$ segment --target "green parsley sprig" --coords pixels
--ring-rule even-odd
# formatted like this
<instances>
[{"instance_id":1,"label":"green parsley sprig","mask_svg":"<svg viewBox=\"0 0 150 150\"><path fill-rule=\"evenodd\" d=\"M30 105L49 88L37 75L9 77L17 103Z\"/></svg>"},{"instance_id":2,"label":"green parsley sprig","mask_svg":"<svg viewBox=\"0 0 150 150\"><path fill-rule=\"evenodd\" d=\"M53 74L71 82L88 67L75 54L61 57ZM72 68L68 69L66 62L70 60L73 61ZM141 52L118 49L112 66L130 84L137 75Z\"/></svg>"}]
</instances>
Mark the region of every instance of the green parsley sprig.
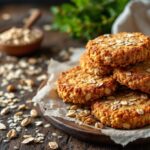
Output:
<instances>
[{"instance_id":1,"label":"green parsley sprig","mask_svg":"<svg viewBox=\"0 0 150 150\"><path fill-rule=\"evenodd\" d=\"M69 35L73 36L73 37L85 40L88 40L93 38L101 34L108 33L110 33L112 24L116 18L122 11L129 0L71 0L71 3L65 3L60 6L52 6L51 10L54 16L52 27L54 29L69 33Z\"/></svg>"}]
</instances>

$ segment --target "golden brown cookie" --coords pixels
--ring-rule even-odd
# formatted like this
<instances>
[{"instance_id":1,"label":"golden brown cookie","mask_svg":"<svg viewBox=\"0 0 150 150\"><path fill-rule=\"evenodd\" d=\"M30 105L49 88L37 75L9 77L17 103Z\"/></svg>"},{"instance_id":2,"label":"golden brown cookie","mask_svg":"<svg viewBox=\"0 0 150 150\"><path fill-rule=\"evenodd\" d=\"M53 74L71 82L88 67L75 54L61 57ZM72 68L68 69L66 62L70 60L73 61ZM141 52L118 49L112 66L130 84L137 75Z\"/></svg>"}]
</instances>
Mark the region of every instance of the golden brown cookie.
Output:
<instances>
[{"instance_id":1,"label":"golden brown cookie","mask_svg":"<svg viewBox=\"0 0 150 150\"><path fill-rule=\"evenodd\" d=\"M148 61L142 62L137 64L133 66L130 66L126 68L122 69L116 69L114 72L114 78L122 85L124 85L130 88L136 90L134 89L140 90L146 93L150 94L150 60Z\"/></svg>"},{"instance_id":2,"label":"golden brown cookie","mask_svg":"<svg viewBox=\"0 0 150 150\"><path fill-rule=\"evenodd\" d=\"M129 33L123 32L121 33L115 34L111 34L100 36L94 39L95 40L90 40L87 44L86 48L89 56L94 62L108 66L117 67L123 67L128 65L133 64L150 59L150 37L146 36L141 33Z\"/></svg>"},{"instance_id":3,"label":"golden brown cookie","mask_svg":"<svg viewBox=\"0 0 150 150\"><path fill-rule=\"evenodd\" d=\"M92 112L95 117L102 123L107 126L109 126L114 128L125 129L130 129L139 128L148 125L150 125L150 98L148 95L140 93L131 92L127 92L123 91L122 93L119 93L113 96L105 97L107 98L100 99L92 105Z\"/></svg>"},{"instance_id":4,"label":"golden brown cookie","mask_svg":"<svg viewBox=\"0 0 150 150\"><path fill-rule=\"evenodd\" d=\"M112 71L111 67L107 66L101 65L98 63L93 62L89 57L86 52L82 54L80 58L80 65L82 69L83 70L88 73L90 74L99 75L103 75L101 76L106 75L110 74L111 70Z\"/></svg>"},{"instance_id":5,"label":"golden brown cookie","mask_svg":"<svg viewBox=\"0 0 150 150\"><path fill-rule=\"evenodd\" d=\"M102 77L95 75L91 75L86 73L82 70L80 66L77 66L67 71L62 73L58 79L57 84L57 88L58 94L64 101L65 102L79 103L83 104L96 99L103 96L108 95L110 95L115 91L116 87L116 81L111 77Z\"/></svg>"}]
</instances>

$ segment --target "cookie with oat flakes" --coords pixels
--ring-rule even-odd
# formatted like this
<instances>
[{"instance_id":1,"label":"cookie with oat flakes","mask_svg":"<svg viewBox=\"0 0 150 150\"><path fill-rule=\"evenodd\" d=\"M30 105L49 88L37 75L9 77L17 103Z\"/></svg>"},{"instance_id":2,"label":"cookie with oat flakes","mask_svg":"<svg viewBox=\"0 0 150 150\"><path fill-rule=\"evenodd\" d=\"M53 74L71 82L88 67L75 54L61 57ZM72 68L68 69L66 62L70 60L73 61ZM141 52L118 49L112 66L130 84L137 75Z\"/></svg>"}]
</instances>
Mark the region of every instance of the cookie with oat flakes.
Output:
<instances>
[{"instance_id":1,"label":"cookie with oat flakes","mask_svg":"<svg viewBox=\"0 0 150 150\"><path fill-rule=\"evenodd\" d=\"M142 62L132 66L128 66L127 68L117 69L115 69L114 74L115 75L113 75L116 80L122 85L124 85L130 88L135 90L138 89L136 90L141 90L143 92L150 94L150 60L148 61Z\"/></svg>"},{"instance_id":2,"label":"cookie with oat flakes","mask_svg":"<svg viewBox=\"0 0 150 150\"><path fill-rule=\"evenodd\" d=\"M92 105L92 114L102 123L107 126L120 129L131 129L143 127L147 125L150 125L150 97L147 95L142 93L138 93L130 91L122 91L122 92L114 94L115 95L104 98L100 99Z\"/></svg>"},{"instance_id":3,"label":"cookie with oat flakes","mask_svg":"<svg viewBox=\"0 0 150 150\"><path fill-rule=\"evenodd\" d=\"M116 87L116 82L111 76L109 77L102 77L95 75L88 74L83 71L80 66L77 66L67 71L62 73L59 77L57 81L57 89L58 95L62 98L64 102L69 102L79 104L84 104L90 101L92 101L103 96L110 95L115 91Z\"/></svg>"},{"instance_id":4,"label":"cookie with oat flakes","mask_svg":"<svg viewBox=\"0 0 150 150\"><path fill-rule=\"evenodd\" d=\"M112 68L108 66L101 65L98 63L93 62L89 57L86 52L82 54L80 58L80 65L82 69L83 70L88 73L91 74L98 75L102 75L102 76L110 74L110 73L112 70Z\"/></svg>"},{"instance_id":5,"label":"cookie with oat flakes","mask_svg":"<svg viewBox=\"0 0 150 150\"><path fill-rule=\"evenodd\" d=\"M89 56L93 61L93 62L101 64L108 66L115 67L123 67L140 62L150 59L150 37L147 36L142 34L143 33L131 33L123 32L122 33L103 35L98 37L94 39L89 41L86 46L87 52Z\"/></svg>"}]
</instances>

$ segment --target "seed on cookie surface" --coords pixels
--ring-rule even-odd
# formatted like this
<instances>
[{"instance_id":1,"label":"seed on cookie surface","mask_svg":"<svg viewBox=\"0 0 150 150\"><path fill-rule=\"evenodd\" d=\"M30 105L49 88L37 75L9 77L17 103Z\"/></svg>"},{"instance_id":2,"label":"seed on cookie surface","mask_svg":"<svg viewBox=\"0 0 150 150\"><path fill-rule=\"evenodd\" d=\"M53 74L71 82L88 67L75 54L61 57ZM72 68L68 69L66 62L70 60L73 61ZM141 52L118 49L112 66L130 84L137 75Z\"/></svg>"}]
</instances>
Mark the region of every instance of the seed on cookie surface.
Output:
<instances>
[{"instance_id":1,"label":"seed on cookie surface","mask_svg":"<svg viewBox=\"0 0 150 150\"><path fill-rule=\"evenodd\" d=\"M141 115L145 114L144 113L144 110L142 109L136 109L136 112Z\"/></svg>"}]
</instances>

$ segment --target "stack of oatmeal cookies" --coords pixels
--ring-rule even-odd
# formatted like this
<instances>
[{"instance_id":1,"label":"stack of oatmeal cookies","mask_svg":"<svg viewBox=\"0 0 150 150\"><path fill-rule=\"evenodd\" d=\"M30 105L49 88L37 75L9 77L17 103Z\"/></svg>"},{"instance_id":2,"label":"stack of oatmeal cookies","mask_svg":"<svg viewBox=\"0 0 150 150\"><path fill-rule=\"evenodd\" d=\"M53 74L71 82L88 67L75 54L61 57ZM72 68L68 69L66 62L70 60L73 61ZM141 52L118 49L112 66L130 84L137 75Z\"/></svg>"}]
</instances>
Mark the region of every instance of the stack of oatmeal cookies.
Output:
<instances>
[{"instance_id":1,"label":"stack of oatmeal cookies","mask_svg":"<svg viewBox=\"0 0 150 150\"><path fill-rule=\"evenodd\" d=\"M57 87L58 95L62 98L64 102L67 102L75 104L91 105L91 110L93 115L103 124L114 128L127 129L139 128L150 124L150 37L144 35L140 33L129 33L123 32L123 33L103 35L91 40L87 43L85 51L80 58L80 65L73 68L67 71L62 73L59 77L57 83ZM122 89L121 85L125 86Z\"/></svg>"}]
</instances>

